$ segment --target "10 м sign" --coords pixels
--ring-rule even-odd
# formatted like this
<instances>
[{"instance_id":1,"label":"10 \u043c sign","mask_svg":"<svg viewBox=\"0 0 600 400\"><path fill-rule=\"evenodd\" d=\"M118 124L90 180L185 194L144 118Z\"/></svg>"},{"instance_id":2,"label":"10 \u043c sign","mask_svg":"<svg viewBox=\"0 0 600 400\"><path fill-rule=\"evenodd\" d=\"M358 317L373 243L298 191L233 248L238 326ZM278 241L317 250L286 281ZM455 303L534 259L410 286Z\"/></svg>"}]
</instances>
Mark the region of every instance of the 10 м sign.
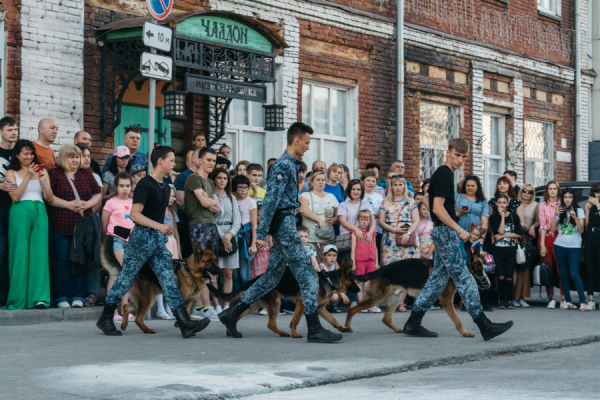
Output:
<instances>
[{"instance_id":1,"label":"10 \u043c sign","mask_svg":"<svg viewBox=\"0 0 600 400\"><path fill-rule=\"evenodd\" d=\"M266 103L266 87L261 85L224 80L186 73L185 78L185 90L189 92L229 98L232 98L257 102Z\"/></svg>"},{"instance_id":2,"label":"10 \u043c sign","mask_svg":"<svg viewBox=\"0 0 600 400\"><path fill-rule=\"evenodd\" d=\"M148 22L145 22L143 29L143 39L144 45L148 47L155 48L162 51L168 52L171 50L172 36L172 31L170 28L162 26Z\"/></svg>"}]
</instances>

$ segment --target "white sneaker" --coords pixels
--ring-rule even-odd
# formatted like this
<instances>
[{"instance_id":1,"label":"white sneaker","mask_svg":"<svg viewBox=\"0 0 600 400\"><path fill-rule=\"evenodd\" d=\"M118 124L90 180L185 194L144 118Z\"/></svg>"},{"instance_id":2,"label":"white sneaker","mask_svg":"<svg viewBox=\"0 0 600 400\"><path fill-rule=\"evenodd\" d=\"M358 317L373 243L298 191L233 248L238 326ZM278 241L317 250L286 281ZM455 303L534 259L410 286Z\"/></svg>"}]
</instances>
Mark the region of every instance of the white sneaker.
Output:
<instances>
[{"instance_id":1,"label":"white sneaker","mask_svg":"<svg viewBox=\"0 0 600 400\"><path fill-rule=\"evenodd\" d=\"M59 302L56 307L60 309L71 308L70 304L66 301L62 301L64 302Z\"/></svg>"},{"instance_id":2,"label":"white sneaker","mask_svg":"<svg viewBox=\"0 0 600 400\"><path fill-rule=\"evenodd\" d=\"M513 299L512 302L513 306L516 307L521 307L521 305L518 300L519 299Z\"/></svg>"},{"instance_id":3,"label":"white sneaker","mask_svg":"<svg viewBox=\"0 0 600 400\"><path fill-rule=\"evenodd\" d=\"M71 307L74 308L83 308L83 302L79 300L75 300L74 302L73 300Z\"/></svg>"},{"instance_id":4,"label":"white sneaker","mask_svg":"<svg viewBox=\"0 0 600 400\"><path fill-rule=\"evenodd\" d=\"M529 308L530 306L524 299L520 299L519 302L520 306L524 308Z\"/></svg>"},{"instance_id":5,"label":"white sneaker","mask_svg":"<svg viewBox=\"0 0 600 400\"><path fill-rule=\"evenodd\" d=\"M259 315L263 315L264 316L268 315L267 310L263 308L258 312Z\"/></svg>"},{"instance_id":6,"label":"white sneaker","mask_svg":"<svg viewBox=\"0 0 600 400\"><path fill-rule=\"evenodd\" d=\"M560 309L563 310L567 309L567 304L566 299L565 301L561 301L560 304Z\"/></svg>"},{"instance_id":7,"label":"white sneaker","mask_svg":"<svg viewBox=\"0 0 600 400\"><path fill-rule=\"evenodd\" d=\"M204 309L205 315L208 318L212 321L220 321L218 316L213 306L209 307Z\"/></svg>"},{"instance_id":8,"label":"white sneaker","mask_svg":"<svg viewBox=\"0 0 600 400\"><path fill-rule=\"evenodd\" d=\"M350 305L350 307L356 306L357 304L357 302L353 301L355 302L351 302Z\"/></svg>"},{"instance_id":9,"label":"white sneaker","mask_svg":"<svg viewBox=\"0 0 600 400\"><path fill-rule=\"evenodd\" d=\"M215 308L215 312L218 314L220 314L223 310L221 306L222 305L217 305Z\"/></svg>"},{"instance_id":10,"label":"white sneaker","mask_svg":"<svg viewBox=\"0 0 600 400\"><path fill-rule=\"evenodd\" d=\"M550 309L555 309L556 305L556 301L554 300L552 300L548 303L547 308Z\"/></svg>"},{"instance_id":11,"label":"white sneaker","mask_svg":"<svg viewBox=\"0 0 600 400\"><path fill-rule=\"evenodd\" d=\"M223 310L224 311L228 309L229 307L229 305L228 305L224 307Z\"/></svg>"},{"instance_id":12,"label":"white sneaker","mask_svg":"<svg viewBox=\"0 0 600 400\"><path fill-rule=\"evenodd\" d=\"M199 309L193 308L192 311L191 316L190 314L191 319L200 320L206 318L205 314L203 309Z\"/></svg>"},{"instance_id":13,"label":"white sneaker","mask_svg":"<svg viewBox=\"0 0 600 400\"><path fill-rule=\"evenodd\" d=\"M382 311L379 307L375 306L373 308L374 311L373 312L377 313L381 313Z\"/></svg>"},{"instance_id":14,"label":"white sneaker","mask_svg":"<svg viewBox=\"0 0 600 400\"><path fill-rule=\"evenodd\" d=\"M594 301L595 300L591 300L587 303L586 308L589 312L590 311L596 310L596 305Z\"/></svg>"}]
</instances>

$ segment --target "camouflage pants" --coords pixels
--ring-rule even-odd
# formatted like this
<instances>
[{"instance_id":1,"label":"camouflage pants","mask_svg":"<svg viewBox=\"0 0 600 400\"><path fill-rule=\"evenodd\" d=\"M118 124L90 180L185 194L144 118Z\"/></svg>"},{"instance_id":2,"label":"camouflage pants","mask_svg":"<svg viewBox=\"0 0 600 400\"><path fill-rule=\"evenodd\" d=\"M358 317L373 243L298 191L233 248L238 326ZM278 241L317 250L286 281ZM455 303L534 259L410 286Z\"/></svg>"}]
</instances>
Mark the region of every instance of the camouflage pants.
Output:
<instances>
[{"instance_id":1,"label":"camouflage pants","mask_svg":"<svg viewBox=\"0 0 600 400\"><path fill-rule=\"evenodd\" d=\"M273 246L270 251L270 256L267 270L244 294L241 299L244 303L252 304L276 287L288 264L299 285L306 314L315 313L317 308L318 278L317 273L307 257L305 248L296 230L295 216L291 215L285 218L277 234L273 235Z\"/></svg>"},{"instance_id":2,"label":"camouflage pants","mask_svg":"<svg viewBox=\"0 0 600 400\"><path fill-rule=\"evenodd\" d=\"M413 309L425 312L429 310L431 306L439 297L445 288L449 278L451 277L459 292L465 306L472 318L476 317L484 311L480 300L478 288L474 278L468 270L467 266L467 262L462 241L456 233L450 228L446 226L437 226L433 229L432 236L433 242L435 246L434 259L434 266L425 286L414 302Z\"/></svg>"},{"instance_id":3,"label":"camouflage pants","mask_svg":"<svg viewBox=\"0 0 600 400\"><path fill-rule=\"evenodd\" d=\"M177 279L173 269L173 259L172 255L166 247L167 237L162 233L146 227L136 226L129 239L128 245L124 254L123 266L122 270L107 296L106 301L107 304L117 305L133 285L138 274L143 265L147 262L155 273L163 290L165 299L170 308L174 310L184 303L183 299L179 291Z\"/></svg>"},{"instance_id":4,"label":"camouflage pants","mask_svg":"<svg viewBox=\"0 0 600 400\"><path fill-rule=\"evenodd\" d=\"M218 263L218 248L220 241L220 237L217 229L217 225L213 224L205 223L200 223L189 226L190 238L193 246L194 241L197 241L202 249L205 250L209 241L211 241L214 251L215 256Z\"/></svg>"}]
</instances>

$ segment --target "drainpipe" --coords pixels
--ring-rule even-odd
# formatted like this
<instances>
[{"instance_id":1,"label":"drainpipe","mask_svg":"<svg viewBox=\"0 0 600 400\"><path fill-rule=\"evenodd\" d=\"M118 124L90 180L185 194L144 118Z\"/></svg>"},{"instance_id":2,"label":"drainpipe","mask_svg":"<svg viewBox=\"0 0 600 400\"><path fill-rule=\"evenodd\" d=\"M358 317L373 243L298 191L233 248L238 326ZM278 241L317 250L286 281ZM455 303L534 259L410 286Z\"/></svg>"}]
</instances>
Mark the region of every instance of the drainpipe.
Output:
<instances>
[{"instance_id":1,"label":"drainpipe","mask_svg":"<svg viewBox=\"0 0 600 400\"><path fill-rule=\"evenodd\" d=\"M582 173L580 152L581 148L580 142L581 130L581 52L580 11L580 0L575 0L574 6L575 10L574 20L575 28L575 119L575 161L576 181L582 180Z\"/></svg>"},{"instance_id":2,"label":"drainpipe","mask_svg":"<svg viewBox=\"0 0 600 400\"><path fill-rule=\"evenodd\" d=\"M82 82L80 91L82 102L82 106L80 118L79 123L81 131L84 129L85 99L85 39L85 0L82 0L82 5L81 22L80 20L82 38L83 42L82 43L81 58L82 68L84 72L82 78Z\"/></svg>"},{"instance_id":3,"label":"drainpipe","mask_svg":"<svg viewBox=\"0 0 600 400\"><path fill-rule=\"evenodd\" d=\"M404 35L403 31L404 13L404 0L396 0L396 46L397 58L396 62L397 66L397 80L396 87L397 91L396 108L396 160L403 160L403 132L404 116L403 112L404 104Z\"/></svg>"}]
</instances>

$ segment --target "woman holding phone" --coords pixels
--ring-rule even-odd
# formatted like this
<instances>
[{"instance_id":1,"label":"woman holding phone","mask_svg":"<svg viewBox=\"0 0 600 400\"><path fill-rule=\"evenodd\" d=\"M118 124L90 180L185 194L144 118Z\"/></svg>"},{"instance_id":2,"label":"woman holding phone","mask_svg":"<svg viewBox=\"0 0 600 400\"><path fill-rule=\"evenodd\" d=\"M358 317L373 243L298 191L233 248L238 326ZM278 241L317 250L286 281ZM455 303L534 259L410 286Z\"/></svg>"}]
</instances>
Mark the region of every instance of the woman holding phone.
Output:
<instances>
[{"instance_id":1,"label":"woman holding phone","mask_svg":"<svg viewBox=\"0 0 600 400\"><path fill-rule=\"evenodd\" d=\"M9 194L13 202L9 215L9 276L10 288L5 308L13 310L32 308L44 309L50 305L50 280L48 258L48 220L44 200L50 202L53 198L47 171L38 161L33 143L28 140L17 140L5 177L5 181L17 184L17 188Z\"/></svg>"},{"instance_id":2,"label":"woman holding phone","mask_svg":"<svg viewBox=\"0 0 600 400\"><path fill-rule=\"evenodd\" d=\"M464 179L459 190L455 195L456 216L458 217L458 223L461 228L466 231L470 231L471 223L480 226L487 232L489 220L489 208L483 193L481 182L477 176L471 175L467 175Z\"/></svg>"}]
</instances>

